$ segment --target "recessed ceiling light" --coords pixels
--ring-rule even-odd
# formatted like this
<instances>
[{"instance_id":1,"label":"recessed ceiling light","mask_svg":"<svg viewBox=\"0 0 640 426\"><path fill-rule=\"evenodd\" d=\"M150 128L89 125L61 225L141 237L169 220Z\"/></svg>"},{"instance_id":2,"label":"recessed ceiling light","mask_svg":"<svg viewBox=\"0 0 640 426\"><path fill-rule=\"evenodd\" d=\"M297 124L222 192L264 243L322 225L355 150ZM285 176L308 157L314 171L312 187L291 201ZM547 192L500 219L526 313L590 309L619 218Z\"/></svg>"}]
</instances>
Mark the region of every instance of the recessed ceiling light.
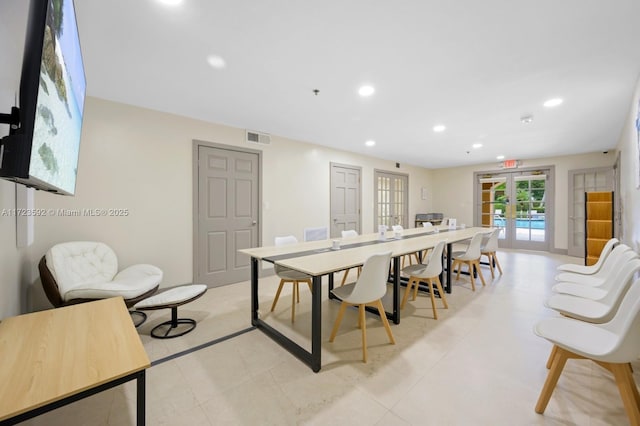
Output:
<instances>
[{"instance_id":1,"label":"recessed ceiling light","mask_svg":"<svg viewBox=\"0 0 640 426\"><path fill-rule=\"evenodd\" d=\"M365 145L369 147L371 147L375 145L377 143L373 140L369 140L365 142Z\"/></svg>"},{"instance_id":2,"label":"recessed ceiling light","mask_svg":"<svg viewBox=\"0 0 640 426\"><path fill-rule=\"evenodd\" d=\"M366 97L370 96L375 92L375 88L369 85L365 85L361 87L360 87L358 92L360 96Z\"/></svg>"},{"instance_id":3,"label":"recessed ceiling light","mask_svg":"<svg viewBox=\"0 0 640 426\"><path fill-rule=\"evenodd\" d=\"M559 105L563 103L563 99L559 98L554 98L546 101L543 105L548 108L554 107Z\"/></svg>"},{"instance_id":4,"label":"recessed ceiling light","mask_svg":"<svg viewBox=\"0 0 640 426\"><path fill-rule=\"evenodd\" d=\"M481 143L475 143L471 146L475 149L481 148L484 145Z\"/></svg>"},{"instance_id":5,"label":"recessed ceiling light","mask_svg":"<svg viewBox=\"0 0 640 426\"><path fill-rule=\"evenodd\" d=\"M216 69L222 69L226 67L226 61L221 57L217 55L211 55L207 57L207 61L210 66Z\"/></svg>"},{"instance_id":6,"label":"recessed ceiling light","mask_svg":"<svg viewBox=\"0 0 640 426\"><path fill-rule=\"evenodd\" d=\"M503 155L499 155L495 158L498 160L502 160L506 157Z\"/></svg>"},{"instance_id":7,"label":"recessed ceiling light","mask_svg":"<svg viewBox=\"0 0 640 426\"><path fill-rule=\"evenodd\" d=\"M441 124L433 127L433 131L436 132L444 132L442 131L446 130L446 126L445 126Z\"/></svg>"},{"instance_id":8,"label":"recessed ceiling light","mask_svg":"<svg viewBox=\"0 0 640 426\"><path fill-rule=\"evenodd\" d=\"M183 0L158 0L160 3L171 6L175 6L181 4Z\"/></svg>"}]
</instances>

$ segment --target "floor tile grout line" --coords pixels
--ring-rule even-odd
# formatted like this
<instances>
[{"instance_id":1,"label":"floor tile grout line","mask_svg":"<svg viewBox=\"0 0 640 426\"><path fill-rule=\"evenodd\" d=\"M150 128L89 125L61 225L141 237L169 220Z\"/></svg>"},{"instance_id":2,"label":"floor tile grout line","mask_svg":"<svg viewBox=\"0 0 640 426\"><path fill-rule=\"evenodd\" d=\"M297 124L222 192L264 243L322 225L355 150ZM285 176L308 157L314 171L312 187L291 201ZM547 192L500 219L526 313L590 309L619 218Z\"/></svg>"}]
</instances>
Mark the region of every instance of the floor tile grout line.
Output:
<instances>
[{"instance_id":1,"label":"floor tile grout line","mask_svg":"<svg viewBox=\"0 0 640 426\"><path fill-rule=\"evenodd\" d=\"M163 363L192 353L197 351L231 339L256 329L255 325L247 328L230 334L213 340L188 349L168 356L151 362L151 367L158 365Z\"/></svg>"}]
</instances>

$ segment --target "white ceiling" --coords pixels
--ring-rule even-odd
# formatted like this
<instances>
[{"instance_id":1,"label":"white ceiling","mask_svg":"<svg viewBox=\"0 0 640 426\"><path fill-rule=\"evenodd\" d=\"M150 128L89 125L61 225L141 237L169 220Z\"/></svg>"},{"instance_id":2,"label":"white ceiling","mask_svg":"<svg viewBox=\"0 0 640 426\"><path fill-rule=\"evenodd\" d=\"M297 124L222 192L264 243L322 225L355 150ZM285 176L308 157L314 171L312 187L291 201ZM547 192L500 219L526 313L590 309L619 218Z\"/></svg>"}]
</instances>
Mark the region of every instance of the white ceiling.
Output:
<instances>
[{"instance_id":1,"label":"white ceiling","mask_svg":"<svg viewBox=\"0 0 640 426\"><path fill-rule=\"evenodd\" d=\"M341 0L306 1L294 0L184 0L181 6L169 7L154 0L75 0L88 84L88 95L407 163L432 168L494 162L500 153L508 159L524 159L607 150L616 147L640 71L640 0L540 0L527 2L508 0ZM23 28L24 0L2 0L0 24ZM217 71L208 65L207 56L214 54L225 58L226 68ZM364 82L373 85L377 91L370 98L361 98L356 91ZM552 97L563 97L564 104L550 110L541 104ZM440 122L448 127L444 133L434 134L432 127ZM533 123L521 124L520 117L533 114ZM368 138L378 142L372 149L363 145ZM476 141L485 145L479 149L470 148ZM0 71L3 78L14 70Z\"/></svg>"}]
</instances>

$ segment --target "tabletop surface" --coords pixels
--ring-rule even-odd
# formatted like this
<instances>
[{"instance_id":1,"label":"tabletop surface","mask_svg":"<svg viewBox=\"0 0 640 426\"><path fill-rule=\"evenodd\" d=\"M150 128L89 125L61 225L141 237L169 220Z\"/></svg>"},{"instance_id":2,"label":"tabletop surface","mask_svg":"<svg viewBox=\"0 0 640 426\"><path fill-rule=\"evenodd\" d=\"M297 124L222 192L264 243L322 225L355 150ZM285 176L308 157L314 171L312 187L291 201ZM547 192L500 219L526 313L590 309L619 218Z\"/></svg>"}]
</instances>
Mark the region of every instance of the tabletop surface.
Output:
<instances>
[{"instance_id":1,"label":"tabletop surface","mask_svg":"<svg viewBox=\"0 0 640 426\"><path fill-rule=\"evenodd\" d=\"M275 246L244 249L239 251L259 259L263 259L301 252L308 252L306 255L279 259L274 263L287 267L315 276L322 275L339 270L360 265L370 256L376 253L390 251L393 256L399 256L435 246L438 242L444 240L449 243L462 241L470 238L478 232L486 233L491 232L492 228L473 227L454 230L450 230L446 227L437 227L439 232L430 234L428 228L413 228L403 230L401 239L395 239L392 232L387 232L385 241L374 244L365 244L356 248L348 248L344 246L357 243L378 242L378 233L366 234L351 238L339 239L342 248L338 250L331 250L331 246L334 239L308 242L276 247Z\"/></svg>"},{"instance_id":2,"label":"tabletop surface","mask_svg":"<svg viewBox=\"0 0 640 426\"><path fill-rule=\"evenodd\" d=\"M3 319L0 324L0 420L6 419L97 386L148 368L151 364L122 298L118 297L38 312Z\"/></svg>"}]
</instances>

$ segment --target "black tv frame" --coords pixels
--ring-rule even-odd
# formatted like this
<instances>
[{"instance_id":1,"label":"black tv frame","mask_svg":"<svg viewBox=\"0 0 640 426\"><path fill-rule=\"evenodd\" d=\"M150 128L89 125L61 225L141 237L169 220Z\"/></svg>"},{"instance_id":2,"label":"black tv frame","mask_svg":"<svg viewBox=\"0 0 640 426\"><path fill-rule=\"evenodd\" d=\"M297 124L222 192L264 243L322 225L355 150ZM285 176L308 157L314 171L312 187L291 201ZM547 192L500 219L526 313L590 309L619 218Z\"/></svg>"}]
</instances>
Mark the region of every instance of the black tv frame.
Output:
<instances>
[{"instance_id":1,"label":"black tv frame","mask_svg":"<svg viewBox=\"0 0 640 426\"><path fill-rule=\"evenodd\" d=\"M29 175L36 111L38 100L38 93L45 35L45 30L50 0L30 0L21 72L19 96L19 106L13 106L10 114L0 114L0 123L9 124L10 131L8 136L0 138L0 177L18 183L41 190L63 195L74 195L62 189ZM5 158L10 158L11 164L5 164ZM73 2L75 0L64 0ZM75 4L73 8L75 14ZM77 31L77 27L73 30Z\"/></svg>"}]
</instances>

